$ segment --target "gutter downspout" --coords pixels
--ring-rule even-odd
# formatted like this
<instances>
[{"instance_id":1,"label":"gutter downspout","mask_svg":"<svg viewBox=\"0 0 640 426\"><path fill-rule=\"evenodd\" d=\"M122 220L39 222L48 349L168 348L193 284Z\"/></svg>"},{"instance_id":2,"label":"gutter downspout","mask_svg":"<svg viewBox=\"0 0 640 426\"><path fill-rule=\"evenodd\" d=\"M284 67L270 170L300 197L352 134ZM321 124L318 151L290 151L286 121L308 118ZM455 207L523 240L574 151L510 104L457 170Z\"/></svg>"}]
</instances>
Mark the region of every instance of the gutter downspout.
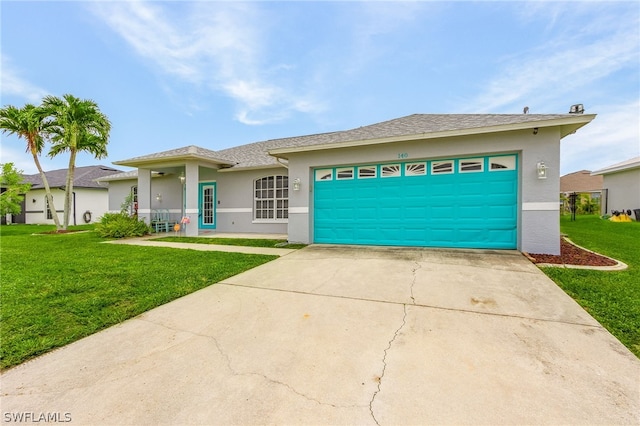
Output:
<instances>
[{"instance_id":1,"label":"gutter downspout","mask_svg":"<svg viewBox=\"0 0 640 426\"><path fill-rule=\"evenodd\" d=\"M289 161L285 160L283 161L288 161L285 163L284 163L280 160L282 160L280 157L276 157L276 161L283 166L288 169L288 162Z\"/></svg>"}]
</instances>

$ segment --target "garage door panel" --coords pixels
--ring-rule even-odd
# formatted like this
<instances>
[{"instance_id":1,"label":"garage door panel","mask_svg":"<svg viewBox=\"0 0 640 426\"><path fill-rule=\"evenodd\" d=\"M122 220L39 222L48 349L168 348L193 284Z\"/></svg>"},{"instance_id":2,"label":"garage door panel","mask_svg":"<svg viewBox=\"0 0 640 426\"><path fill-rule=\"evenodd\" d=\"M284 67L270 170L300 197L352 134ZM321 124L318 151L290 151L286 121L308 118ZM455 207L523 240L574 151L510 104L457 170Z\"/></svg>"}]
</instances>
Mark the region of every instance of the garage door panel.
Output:
<instances>
[{"instance_id":1,"label":"garage door panel","mask_svg":"<svg viewBox=\"0 0 640 426\"><path fill-rule=\"evenodd\" d=\"M517 204L517 170L489 171L485 159L483 171L460 173L457 160L452 174L434 174L426 159L427 168L422 170L423 175L405 175L406 170L404 164L399 165L403 175L362 179L355 172L355 178L350 180L316 181L314 187L314 242L327 243L369 244L485 248L516 248Z\"/></svg>"}]
</instances>

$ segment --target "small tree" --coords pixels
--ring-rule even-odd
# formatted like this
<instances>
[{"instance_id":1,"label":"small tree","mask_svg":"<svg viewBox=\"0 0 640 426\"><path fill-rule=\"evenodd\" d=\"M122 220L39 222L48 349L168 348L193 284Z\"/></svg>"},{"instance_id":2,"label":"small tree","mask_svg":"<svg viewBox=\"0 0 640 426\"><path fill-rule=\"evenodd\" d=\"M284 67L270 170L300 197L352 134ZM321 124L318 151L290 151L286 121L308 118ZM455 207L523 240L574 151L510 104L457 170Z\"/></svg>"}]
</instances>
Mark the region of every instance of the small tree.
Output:
<instances>
[{"instance_id":1,"label":"small tree","mask_svg":"<svg viewBox=\"0 0 640 426\"><path fill-rule=\"evenodd\" d=\"M22 170L18 171L15 167L13 163L9 162L2 165L2 173L0 176L0 182L5 191L0 194L0 215L4 216L7 214L17 215L21 213L21 204L24 199L24 194L31 188L31 183L23 183Z\"/></svg>"}]
</instances>

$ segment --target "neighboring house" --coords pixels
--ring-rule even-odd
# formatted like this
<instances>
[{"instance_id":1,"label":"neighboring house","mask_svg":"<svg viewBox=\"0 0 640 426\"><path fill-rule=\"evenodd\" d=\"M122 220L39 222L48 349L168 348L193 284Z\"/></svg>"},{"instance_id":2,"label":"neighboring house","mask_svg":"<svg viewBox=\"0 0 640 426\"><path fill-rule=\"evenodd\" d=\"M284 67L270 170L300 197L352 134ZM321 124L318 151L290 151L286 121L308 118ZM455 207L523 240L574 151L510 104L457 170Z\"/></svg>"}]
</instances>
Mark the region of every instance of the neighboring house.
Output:
<instances>
[{"instance_id":1,"label":"neighboring house","mask_svg":"<svg viewBox=\"0 0 640 426\"><path fill-rule=\"evenodd\" d=\"M559 254L560 246L558 190L560 140L590 122L596 116L579 114L519 115L473 114L465 115L431 115L417 114L350 130L264 141L218 151L192 146L137 157L113 163L137 168L137 172L130 172L100 179L109 183L109 209L116 211L128 195L135 191L139 217L149 221L157 208L168 211L177 219L188 216L185 235L196 235L200 232L286 233L290 242L408 246L513 249L535 253Z\"/></svg>"},{"instance_id":2,"label":"neighboring house","mask_svg":"<svg viewBox=\"0 0 640 426\"><path fill-rule=\"evenodd\" d=\"M96 179L119 172L120 170L106 166L90 166L76 167L74 177L74 185L72 197L72 206L69 223L73 225L96 222L102 215L108 211L109 199L107 184L97 183ZM54 224L53 219L47 205L46 194L40 174L24 175L24 181L32 184L31 188L24 196L22 214L12 217L12 223L41 224ZM45 172L54 200L54 204L61 223L63 221L65 186L66 188L67 168Z\"/></svg>"},{"instance_id":3,"label":"neighboring house","mask_svg":"<svg viewBox=\"0 0 640 426\"><path fill-rule=\"evenodd\" d=\"M597 202L600 200L603 181L602 176L596 175L592 175L590 170L582 170L565 175L560 177L560 187L561 199L563 203L563 208L568 211L568 196L573 193L579 194ZM582 199L583 203L585 200L583 197Z\"/></svg>"},{"instance_id":4,"label":"neighboring house","mask_svg":"<svg viewBox=\"0 0 640 426\"><path fill-rule=\"evenodd\" d=\"M640 209L640 157L636 157L604 168L593 172L592 175L601 175L603 179L603 193L601 207L602 214L610 214L614 210L623 211Z\"/></svg>"}]
</instances>

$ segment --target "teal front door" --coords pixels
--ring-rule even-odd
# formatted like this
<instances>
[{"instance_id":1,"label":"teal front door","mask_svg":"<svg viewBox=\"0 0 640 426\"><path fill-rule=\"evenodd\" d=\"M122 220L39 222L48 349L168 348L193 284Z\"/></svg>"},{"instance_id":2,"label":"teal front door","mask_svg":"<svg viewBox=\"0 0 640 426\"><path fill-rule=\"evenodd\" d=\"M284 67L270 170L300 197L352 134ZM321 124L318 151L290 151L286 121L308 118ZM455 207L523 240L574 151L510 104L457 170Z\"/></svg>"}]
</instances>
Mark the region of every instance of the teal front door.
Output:
<instances>
[{"instance_id":1,"label":"teal front door","mask_svg":"<svg viewBox=\"0 0 640 426\"><path fill-rule=\"evenodd\" d=\"M216 182L204 182L199 184L199 228L210 229L216 229Z\"/></svg>"},{"instance_id":2,"label":"teal front door","mask_svg":"<svg viewBox=\"0 0 640 426\"><path fill-rule=\"evenodd\" d=\"M314 171L314 242L320 243L470 248L515 249L517 245L517 193L518 185L517 154L431 160L400 161L392 163L319 168Z\"/></svg>"}]
</instances>

